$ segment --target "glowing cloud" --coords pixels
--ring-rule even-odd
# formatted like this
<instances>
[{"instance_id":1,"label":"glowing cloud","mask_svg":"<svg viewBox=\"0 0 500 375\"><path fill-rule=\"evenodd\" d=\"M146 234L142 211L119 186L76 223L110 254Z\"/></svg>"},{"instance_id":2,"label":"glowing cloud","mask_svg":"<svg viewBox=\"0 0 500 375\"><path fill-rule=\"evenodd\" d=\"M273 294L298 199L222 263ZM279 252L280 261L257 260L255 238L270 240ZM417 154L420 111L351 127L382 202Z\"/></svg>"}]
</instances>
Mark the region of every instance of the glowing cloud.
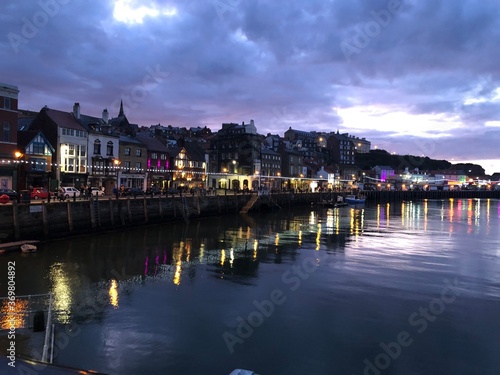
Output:
<instances>
[{"instance_id":1,"label":"glowing cloud","mask_svg":"<svg viewBox=\"0 0 500 375\"><path fill-rule=\"evenodd\" d=\"M175 8L163 7L158 6L155 2L140 0L116 0L113 13L113 17L118 21L129 24L142 24L145 17L149 17L154 18L160 16L173 16L177 14L177 10Z\"/></svg>"}]
</instances>

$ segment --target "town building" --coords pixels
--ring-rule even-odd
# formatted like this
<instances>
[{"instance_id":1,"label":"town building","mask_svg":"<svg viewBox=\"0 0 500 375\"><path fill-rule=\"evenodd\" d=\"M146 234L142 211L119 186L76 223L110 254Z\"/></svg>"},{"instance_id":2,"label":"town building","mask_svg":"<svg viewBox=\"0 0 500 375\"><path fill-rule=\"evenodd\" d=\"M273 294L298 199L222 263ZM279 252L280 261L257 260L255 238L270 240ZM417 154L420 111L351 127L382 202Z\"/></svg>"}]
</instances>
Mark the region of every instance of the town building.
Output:
<instances>
[{"instance_id":1,"label":"town building","mask_svg":"<svg viewBox=\"0 0 500 375\"><path fill-rule=\"evenodd\" d=\"M118 173L118 183L119 187L130 188L139 188L142 190L147 190L147 177L146 173L147 163L147 149L145 145L137 139L127 135L121 135L119 138L119 154L118 158L120 162L117 173Z\"/></svg>"},{"instance_id":2,"label":"town building","mask_svg":"<svg viewBox=\"0 0 500 375\"><path fill-rule=\"evenodd\" d=\"M251 181L257 181L260 173L261 165L261 149L263 141L263 137L258 134L253 120L248 124L224 123L221 128L215 135L210 138L210 146L208 150L208 170L210 178L209 187L216 188L226 188L237 189L252 185ZM232 174L232 178L228 178L227 174ZM237 170L237 176L233 171Z\"/></svg>"},{"instance_id":3,"label":"town building","mask_svg":"<svg viewBox=\"0 0 500 375\"><path fill-rule=\"evenodd\" d=\"M76 102L72 112L65 112L49 108L46 105L33 120L29 126L29 130L36 130L41 131L54 148L52 171L55 178L55 185L66 186L72 186L78 188L87 185L88 169L88 132L78 119L80 108Z\"/></svg>"},{"instance_id":4,"label":"town building","mask_svg":"<svg viewBox=\"0 0 500 375\"><path fill-rule=\"evenodd\" d=\"M2 132L0 140L0 188L5 189L19 189L19 164L23 156L17 148L17 121L18 99L19 90L17 86L12 85L5 83L0 83L0 124Z\"/></svg>"},{"instance_id":5,"label":"town building","mask_svg":"<svg viewBox=\"0 0 500 375\"><path fill-rule=\"evenodd\" d=\"M169 182L172 178L170 155L173 149L170 149L151 134L151 132L140 132L135 136L141 143L145 145L147 151L146 172L147 173L146 182L147 188L154 187L161 189L167 188Z\"/></svg>"},{"instance_id":6,"label":"town building","mask_svg":"<svg viewBox=\"0 0 500 375\"><path fill-rule=\"evenodd\" d=\"M199 144L192 142L184 142L180 141L181 146L174 148L169 148L173 167L171 187L175 189L183 189L187 190L193 188L206 188L207 182L207 171L205 153Z\"/></svg>"},{"instance_id":7,"label":"town building","mask_svg":"<svg viewBox=\"0 0 500 375\"><path fill-rule=\"evenodd\" d=\"M79 103L75 103L74 108L74 115L80 123L86 130L88 134L88 153L87 157L88 173L88 184L93 187L97 187L103 189L105 194L112 194L114 188L118 188L118 178L117 174L120 162L118 157L119 155L119 135L109 123L109 114L106 108L104 109L101 117L95 117L81 114Z\"/></svg>"},{"instance_id":8,"label":"town building","mask_svg":"<svg viewBox=\"0 0 500 375\"><path fill-rule=\"evenodd\" d=\"M19 131L17 136L18 148L23 154L23 160L19 167L19 191L36 187L48 188L54 185L51 182L54 177L52 173L52 159L55 149L41 131L33 130Z\"/></svg>"}]
</instances>

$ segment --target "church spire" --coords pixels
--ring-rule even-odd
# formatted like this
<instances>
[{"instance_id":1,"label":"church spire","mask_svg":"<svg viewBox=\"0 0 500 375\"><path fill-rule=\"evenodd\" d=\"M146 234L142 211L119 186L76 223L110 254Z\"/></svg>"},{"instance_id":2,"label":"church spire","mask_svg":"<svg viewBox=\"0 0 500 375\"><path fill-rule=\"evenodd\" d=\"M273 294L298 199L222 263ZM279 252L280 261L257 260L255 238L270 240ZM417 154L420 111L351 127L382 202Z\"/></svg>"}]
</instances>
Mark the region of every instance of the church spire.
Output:
<instances>
[{"instance_id":1,"label":"church spire","mask_svg":"<svg viewBox=\"0 0 500 375\"><path fill-rule=\"evenodd\" d=\"M120 116L124 116L123 103L123 102L121 99L120 106L119 116L118 114L119 118Z\"/></svg>"}]
</instances>

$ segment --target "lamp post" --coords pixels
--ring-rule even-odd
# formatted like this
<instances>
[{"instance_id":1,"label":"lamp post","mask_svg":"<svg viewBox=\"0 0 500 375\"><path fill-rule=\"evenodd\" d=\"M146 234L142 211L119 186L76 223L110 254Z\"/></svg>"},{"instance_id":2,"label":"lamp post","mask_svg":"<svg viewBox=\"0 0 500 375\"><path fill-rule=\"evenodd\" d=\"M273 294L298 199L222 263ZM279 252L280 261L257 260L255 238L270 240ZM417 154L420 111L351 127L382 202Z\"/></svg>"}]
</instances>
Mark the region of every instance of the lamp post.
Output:
<instances>
[{"instance_id":1,"label":"lamp post","mask_svg":"<svg viewBox=\"0 0 500 375\"><path fill-rule=\"evenodd\" d=\"M120 164L120 160L118 159L114 159L113 161L114 167L116 171L116 189L115 194L117 199L118 198L120 193L119 188L119 171L118 167Z\"/></svg>"},{"instance_id":2,"label":"lamp post","mask_svg":"<svg viewBox=\"0 0 500 375\"><path fill-rule=\"evenodd\" d=\"M224 167L223 170L224 175L225 173L225 185L224 183L225 194L227 194L228 184L228 168Z\"/></svg>"},{"instance_id":3,"label":"lamp post","mask_svg":"<svg viewBox=\"0 0 500 375\"><path fill-rule=\"evenodd\" d=\"M237 171L236 162L237 164L236 160L232 160L233 168L233 172L237 179ZM238 180L238 185L236 186L232 186L232 187L235 192L236 195L236 189L239 188L239 178Z\"/></svg>"},{"instance_id":4,"label":"lamp post","mask_svg":"<svg viewBox=\"0 0 500 375\"><path fill-rule=\"evenodd\" d=\"M21 160L23 156L23 153L19 151L15 151L14 155L17 161L17 170L16 183L17 199L18 204L20 202L20 198L21 178Z\"/></svg>"}]
</instances>

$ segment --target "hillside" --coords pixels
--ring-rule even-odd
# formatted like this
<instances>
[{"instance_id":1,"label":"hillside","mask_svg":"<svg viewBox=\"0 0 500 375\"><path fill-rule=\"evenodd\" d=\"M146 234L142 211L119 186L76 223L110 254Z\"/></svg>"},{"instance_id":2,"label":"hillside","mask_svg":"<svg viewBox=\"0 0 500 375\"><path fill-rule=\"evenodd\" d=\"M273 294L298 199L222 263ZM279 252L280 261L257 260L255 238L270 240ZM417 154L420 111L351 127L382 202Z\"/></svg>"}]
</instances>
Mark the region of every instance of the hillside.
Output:
<instances>
[{"instance_id":1,"label":"hillside","mask_svg":"<svg viewBox=\"0 0 500 375\"><path fill-rule=\"evenodd\" d=\"M384 150L376 149L377 150L372 150L368 153L361 153L356 155L356 165L363 170L367 170L372 168L377 165L390 166L396 171L403 171L406 167L411 171L417 168L421 171L441 170L448 169L455 169L451 162L444 160L437 160L426 157L422 157L410 155L393 155Z\"/></svg>"}]
</instances>

